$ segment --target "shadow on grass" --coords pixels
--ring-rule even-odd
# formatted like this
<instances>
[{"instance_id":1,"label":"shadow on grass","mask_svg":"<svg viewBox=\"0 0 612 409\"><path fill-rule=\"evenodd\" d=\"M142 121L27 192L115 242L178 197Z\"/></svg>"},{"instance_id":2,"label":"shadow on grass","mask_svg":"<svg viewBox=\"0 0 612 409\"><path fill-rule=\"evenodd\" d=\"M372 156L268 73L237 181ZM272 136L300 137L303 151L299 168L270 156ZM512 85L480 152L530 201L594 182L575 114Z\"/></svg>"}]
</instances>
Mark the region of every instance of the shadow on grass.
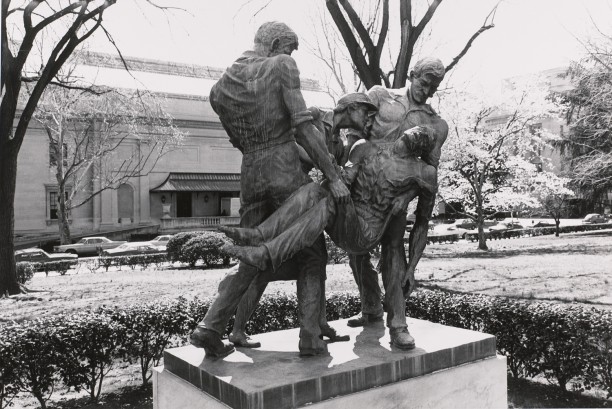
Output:
<instances>
[{"instance_id":1,"label":"shadow on grass","mask_svg":"<svg viewBox=\"0 0 612 409\"><path fill-rule=\"evenodd\" d=\"M528 293L527 295L523 294L519 295L515 294L494 295L494 297L501 297L511 299L529 301L545 302L568 303L579 303L600 308L610 308L611 304L603 302L592 301L587 299L581 298L548 297L536 296L532 293ZM481 294L488 295L485 291L496 288L497 286L490 287L467 291L464 291L448 288L442 285L435 284L430 281L422 281L418 286L417 290L421 289L437 291L441 291L452 294L465 295Z\"/></svg>"},{"instance_id":2,"label":"shadow on grass","mask_svg":"<svg viewBox=\"0 0 612 409\"><path fill-rule=\"evenodd\" d=\"M572 392L563 392L559 387L532 381L508 377L508 408L607 408L612 407L612 401Z\"/></svg>"},{"instance_id":3,"label":"shadow on grass","mask_svg":"<svg viewBox=\"0 0 612 409\"><path fill-rule=\"evenodd\" d=\"M466 258L489 259L506 258L524 255L539 255L562 254L596 255L609 252L606 247L598 246L583 246L569 247L541 247L530 249L529 248L514 250L509 250L500 249L486 251L478 250L470 251L463 253L435 254L423 257L430 258Z\"/></svg>"},{"instance_id":4,"label":"shadow on grass","mask_svg":"<svg viewBox=\"0 0 612 409\"><path fill-rule=\"evenodd\" d=\"M232 262L234 263L224 264L217 264L208 266L204 265L197 265L192 267L192 266L187 265L185 266L171 267L172 270L211 270L228 269L236 265L238 263Z\"/></svg>"}]
</instances>

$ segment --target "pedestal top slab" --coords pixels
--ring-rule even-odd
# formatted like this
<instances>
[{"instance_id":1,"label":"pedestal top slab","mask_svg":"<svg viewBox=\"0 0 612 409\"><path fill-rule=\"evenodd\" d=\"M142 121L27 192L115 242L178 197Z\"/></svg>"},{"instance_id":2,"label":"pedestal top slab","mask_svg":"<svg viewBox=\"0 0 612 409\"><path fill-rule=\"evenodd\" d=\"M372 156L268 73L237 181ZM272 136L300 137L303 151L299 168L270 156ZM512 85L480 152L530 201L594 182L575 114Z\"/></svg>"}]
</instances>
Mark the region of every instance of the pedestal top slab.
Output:
<instances>
[{"instance_id":1,"label":"pedestal top slab","mask_svg":"<svg viewBox=\"0 0 612 409\"><path fill-rule=\"evenodd\" d=\"M255 340L261 342L261 349L239 348L233 353L221 360L206 359L203 349L188 346L166 350L164 356L165 369L194 385L232 408L246 409L257 408L291 408L381 386L489 357L496 356L495 337L491 335L408 318L409 331L416 341L416 349L406 351L391 347L389 332L382 322L363 328L349 328L344 320L329 322L341 335L350 334L351 341L328 344L329 355L299 358L298 342L299 328L262 334L251 336Z\"/></svg>"}]
</instances>

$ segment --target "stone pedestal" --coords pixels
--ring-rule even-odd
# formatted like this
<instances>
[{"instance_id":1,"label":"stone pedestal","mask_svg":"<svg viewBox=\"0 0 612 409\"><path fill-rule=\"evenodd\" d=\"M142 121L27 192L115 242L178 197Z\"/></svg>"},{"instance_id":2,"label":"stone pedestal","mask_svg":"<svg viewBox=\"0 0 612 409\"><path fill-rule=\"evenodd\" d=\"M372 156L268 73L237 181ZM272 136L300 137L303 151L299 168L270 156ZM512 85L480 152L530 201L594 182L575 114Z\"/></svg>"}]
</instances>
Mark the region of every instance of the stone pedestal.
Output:
<instances>
[{"instance_id":1,"label":"stone pedestal","mask_svg":"<svg viewBox=\"0 0 612 409\"><path fill-rule=\"evenodd\" d=\"M449 327L420 320L408 319L409 328L416 341L416 348L410 351L403 351L389 345L389 333L382 323L367 328L348 328L344 319L330 323L340 333L352 336L349 342L329 344L329 355L305 358L298 357L298 329L255 335L254 339L261 342L262 347L257 349L239 348L236 352L221 360L205 359L203 350L188 346L165 351L163 368L156 368L153 381L155 409L209 408L272 409L304 407L320 409L345 408L349 409L368 408L507 408L506 359L495 355L495 338L491 335Z\"/></svg>"}]
</instances>

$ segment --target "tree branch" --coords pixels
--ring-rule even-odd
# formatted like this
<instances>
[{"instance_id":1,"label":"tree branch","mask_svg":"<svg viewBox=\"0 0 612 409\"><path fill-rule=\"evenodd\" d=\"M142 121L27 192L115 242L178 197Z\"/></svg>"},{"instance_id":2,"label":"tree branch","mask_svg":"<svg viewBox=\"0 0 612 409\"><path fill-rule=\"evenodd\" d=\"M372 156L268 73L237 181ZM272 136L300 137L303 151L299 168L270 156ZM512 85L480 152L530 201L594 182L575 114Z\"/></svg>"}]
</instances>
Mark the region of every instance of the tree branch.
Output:
<instances>
[{"instance_id":1,"label":"tree branch","mask_svg":"<svg viewBox=\"0 0 612 409\"><path fill-rule=\"evenodd\" d=\"M376 63L376 49L371 38L369 33L364 26L360 18L348 0L339 0L341 5L345 10L352 24L363 43L367 54L369 59L370 66Z\"/></svg>"},{"instance_id":2,"label":"tree branch","mask_svg":"<svg viewBox=\"0 0 612 409\"><path fill-rule=\"evenodd\" d=\"M425 14L421 20L414 29L410 37L413 37L415 42L421 34L425 27L430 21L442 0L434 0L429 6Z\"/></svg>"},{"instance_id":3,"label":"tree branch","mask_svg":"<svg viewBox=\"0 0 612 409\"><path fill-rule=\"evenodd\" d=\"M48 84L71 90L79 90L90 94L100 96L112 92L112 90L103 88L97 89L96 87L71 85L67 83L60 81L55 81L51 80ZM26 83L34 83L40 80L41 76L35 76L33 77L22 77L22 81Z\"/></svg>"},{"instance_id":4,"label":"tree branch","mask_svg":"<svg viewBox=\"0 0 612 409\"><path fill-rule=\"evenodd\" d=\"M378 39L376 46L376 57L379 62L382 55L383 50L385 41L388 33L389 13L389 0L383 0L383 9L382 22ZM388 83L388 75L385 82Z\"/></svg>"},{"instance_id":5,"label":"tree branch","mask_svg":"<svg viewBox=\"0 0 612 409\"><path fill-rule=\"evenodd\" d=\"M486 31L494 27L494 20L499 2L498 2L491 11L486 17L484 22L480 29L475 32L470 38L464 47L461 51L452 61L445 69L445 72L450 72L460 60L467 52L476 38L481 34ZM488 24L489 19L492 21Z\"/></svg>"},{"instance_id":6,"label":"tree branch","mask_svg":"<svg viewBox=\"0 0 612 409\"><path fill-rule=\"evenodd\" d=\"M369 88L380 83L372 74L369 69L368 64L356 39L348 23L344 17L339 7L337 0L326 0L326 6L340 33L344 41L361 79L368 89Z\"/></svg>"}]
</instances>

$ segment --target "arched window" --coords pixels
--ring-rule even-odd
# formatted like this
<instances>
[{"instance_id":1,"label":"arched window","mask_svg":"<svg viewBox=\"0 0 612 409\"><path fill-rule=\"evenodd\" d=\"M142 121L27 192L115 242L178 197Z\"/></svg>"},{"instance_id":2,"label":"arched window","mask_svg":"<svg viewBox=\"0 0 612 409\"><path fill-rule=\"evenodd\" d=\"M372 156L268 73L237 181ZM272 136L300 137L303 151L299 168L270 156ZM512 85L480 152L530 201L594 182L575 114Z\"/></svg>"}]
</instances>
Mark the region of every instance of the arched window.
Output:
<instances>
[{"instance_id":1,"label":"arched window","mask_svg":"<svg viewBox=\"0 0 612 409\"><path fill-rule=\"evenodd\" d=\"M118 210L118 214L119 218L132 219L134 216L134 189L130 185L126 184L121 184L117 190Z\"/></svg>"}]
</instances>

